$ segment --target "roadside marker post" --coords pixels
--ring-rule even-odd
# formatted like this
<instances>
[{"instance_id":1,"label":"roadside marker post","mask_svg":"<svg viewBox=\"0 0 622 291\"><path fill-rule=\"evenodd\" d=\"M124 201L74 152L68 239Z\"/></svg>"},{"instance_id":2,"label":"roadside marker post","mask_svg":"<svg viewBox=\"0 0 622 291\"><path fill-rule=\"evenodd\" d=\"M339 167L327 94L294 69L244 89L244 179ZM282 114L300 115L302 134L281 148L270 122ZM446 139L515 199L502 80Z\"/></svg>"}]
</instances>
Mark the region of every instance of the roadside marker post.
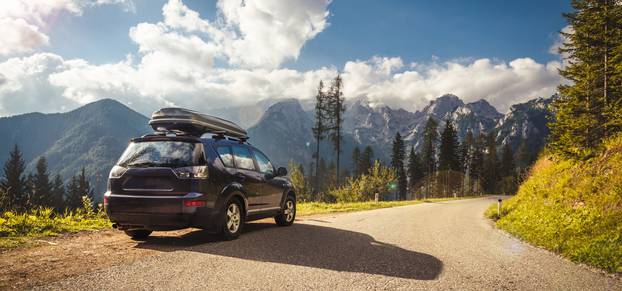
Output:
<instances>
[{"instance_id":1,"label":"roadside marker post","mask_svg":"<svg viewBox=\"0 0 622 291\"><path fill-rule=\"evenodd\" d=\"M379 193L376 192L374 195L374 199L375 203L378 203L379 201Z\"/></svg>"},{"instance_id":2,"label":"roadside marker post","mask_svg":"<svg viewBox=\"0 0 622 291\"><path fill-rule=\"evenodd\" d=\"M499 198L498 201L498 217L501 218L501 211L502 203L502 199Z\"/></svg>"}]
</instances>

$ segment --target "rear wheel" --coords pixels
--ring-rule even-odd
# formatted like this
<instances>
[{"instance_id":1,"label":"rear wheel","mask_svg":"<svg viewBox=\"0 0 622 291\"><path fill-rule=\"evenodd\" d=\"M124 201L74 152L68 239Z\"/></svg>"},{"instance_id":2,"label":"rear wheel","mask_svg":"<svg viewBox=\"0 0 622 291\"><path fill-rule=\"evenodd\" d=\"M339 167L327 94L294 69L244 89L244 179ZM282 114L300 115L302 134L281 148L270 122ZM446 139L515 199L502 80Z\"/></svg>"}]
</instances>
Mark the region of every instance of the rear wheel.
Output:
<instances>
[{"instance_id":1,"label":"rear wheel","mask_svg":"<svg viewBox=\"0 0 622 291\"><path fill-rule=\"evenodd\" d=\"M127 230L124 232L134 240L146 240L152 232L151 230L141 229L137 229L133 230Z\"/></svg>"},{"instance_id":2,"label":"rear wheel","mask_svg":"<svg viewBox=\"0 0 622 291\"><path fill-rule=\"evenodd\" d=\"M242 212L242 208L240 203L238 199L232 199L227 202L226 207L224 212L223 210L223 218L222 230L221 230L223 238L227 240L232 240L238 238L241 232L244 222L244 216Z\"/></svg>"},{"instance_id":3,"label":"rear wheel","mask_svg":"<svg viewBox=\"0 0 622 291\"><path fill-rule=\"evenodd\" d=\"M292 225L295 219L296 213L296 203L295 199L292 195L288 195L286 199L284 204L283 209L279 215L275 216L275 222L280 226L288 226Z\"/></svg>"}]
</instances>

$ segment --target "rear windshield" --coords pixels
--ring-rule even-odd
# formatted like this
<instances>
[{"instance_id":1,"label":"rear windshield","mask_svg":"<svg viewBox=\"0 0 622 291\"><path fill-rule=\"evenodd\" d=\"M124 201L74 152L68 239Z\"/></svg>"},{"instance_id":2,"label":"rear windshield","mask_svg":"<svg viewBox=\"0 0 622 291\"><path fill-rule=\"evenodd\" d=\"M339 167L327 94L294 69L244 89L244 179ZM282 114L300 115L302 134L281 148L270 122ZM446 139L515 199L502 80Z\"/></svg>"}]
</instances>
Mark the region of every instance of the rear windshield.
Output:
<instances>
[{"instance_id":1,"label":"rear windshield","mask_svg":"<svg viewBox=\"0 0 622 291\"><path fill-rule=\"evenodd\" d=\"M179 141L144 141L142 142L132 142L125 151L118 162L118 166L129 167L180 167L195 166L204 164L203 151L202 143L195 143Z\"/></svg>"}]
</instances>

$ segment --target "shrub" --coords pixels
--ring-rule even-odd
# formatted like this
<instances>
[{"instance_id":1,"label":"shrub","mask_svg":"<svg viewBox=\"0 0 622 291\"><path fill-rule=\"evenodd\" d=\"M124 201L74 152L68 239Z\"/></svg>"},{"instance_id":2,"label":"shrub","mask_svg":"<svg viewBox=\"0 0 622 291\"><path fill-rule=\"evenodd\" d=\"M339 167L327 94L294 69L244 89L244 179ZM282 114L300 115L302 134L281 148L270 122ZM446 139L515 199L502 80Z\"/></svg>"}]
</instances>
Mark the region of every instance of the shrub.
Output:
<instances>
[{"instance_id":1,"label":"shrub","mask_svg":"<svg viewBox=\"0 0 622 291\"><path fill-rule=\"evenodd\" d=\"M347 202L368 201L374 199L375 193L382 195L389 193L390 189L389 185L396 182L397 176L394 170L390 168L382 166L377 160L367 174L363 174L356 178L349 177L343 186L328 191L328 195L334 197L339 202Z\"/></svg>"}]
</instances>

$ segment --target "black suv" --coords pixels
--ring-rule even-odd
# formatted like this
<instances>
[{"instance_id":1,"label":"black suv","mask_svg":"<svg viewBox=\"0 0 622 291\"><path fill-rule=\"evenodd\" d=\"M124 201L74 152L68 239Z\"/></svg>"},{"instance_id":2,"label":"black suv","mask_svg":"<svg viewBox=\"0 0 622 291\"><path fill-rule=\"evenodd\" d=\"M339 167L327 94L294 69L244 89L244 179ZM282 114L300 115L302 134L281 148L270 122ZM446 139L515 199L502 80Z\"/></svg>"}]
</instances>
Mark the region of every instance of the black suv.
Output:
<instances>
[{"instance_id":1,"label":"black suv","mask_svg":"<svg viewBox=\"0 0 622 291\"><path fill-rule=\"evenodd\" d=\"M294 222L296 211L296 197L290 181L284 176L288 173L285 168L275 168L266 156L243 139L236 139L219 134L197 136L180 133L162 132L133 139L110 173L107 192L103 195L106 212L114 227L124 231L135 240L146 239L153 230L170 230L194 227L221 233L225 239L234 239L238 237L245 222L274 216L277 225L288 226Z\"/></svg>"}]
</instances>

